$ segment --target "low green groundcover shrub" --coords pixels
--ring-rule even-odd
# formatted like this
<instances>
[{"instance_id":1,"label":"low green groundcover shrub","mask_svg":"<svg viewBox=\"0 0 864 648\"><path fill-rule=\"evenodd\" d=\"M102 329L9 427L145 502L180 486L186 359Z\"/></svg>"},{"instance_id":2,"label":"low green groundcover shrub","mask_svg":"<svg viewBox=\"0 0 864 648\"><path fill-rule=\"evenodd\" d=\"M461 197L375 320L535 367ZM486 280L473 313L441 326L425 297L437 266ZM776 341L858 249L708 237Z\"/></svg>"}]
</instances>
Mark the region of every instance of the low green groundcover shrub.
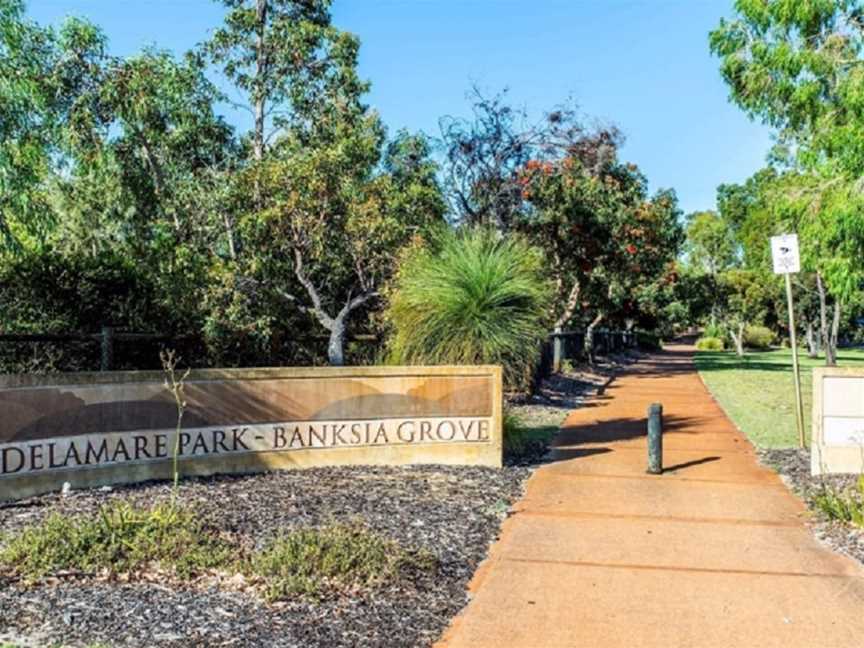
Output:
<instances>
[{"instance_id":1,"label":"low green groundcover shrub","mask_svg":"<svg viewBox=\"0 0 864 648\"><path fill-rule=\"evenodd\" d=\"M744 345L749 348L762 350L769 349L775 340L775 333L770 329L763 326L750 326L745 329L744 338Z\"/></svg>"},{"instance_id":2,"label":"low green groundcover shrub","mask_svg":"<svg viewBox=\"0 0 864 648\"><path fill-rule=\"evenodd\" d=\"M230 545L198 520L193 514L171 503L156 505L148 509L134 507L126 503L116 503L102 507L95 516L64 516L54 513L40 524L26 529L10 539L0 553L0 564L10 567L26 580L33 581L50 574L65 571L88 573L107 572L113 574L134 571L153 563L182 577L188 577L207 569L225 566L232 556Z\"/></svg>"},{"instance_id":3,"label":"low green groundcover shrub","mask_svg":"<svg viewBox=\"0 0 864 648\"><path fill-rule=\"evenodd\" d=\"M189 580L209 570L245 575L260 586L267 601L306 596L319 599L328 594L337 594L360 587L373 587L435 574L438 559L429 551L409 550L359 524L294 529L277 538L260 550L248 551L241 542L231 541L201 521L190 511L174 503L158 504L148 508L138 508L122 501L105 506L95 515L67 516L52 514L39 524L5 538L0 551L0 566L30 584L58 572L84 575L133 573L154 567L170 572L177 578Z\"/></svg>"},{"instance_id":4,"label":"low green groundcover shrub","mask_svg":"<svg viewBox=\"0 0 864 648\"><path fill-rule=\"evenodd\" d=\"M289 598L294 594L317 598L327 591L346 591L359 586L368 587L395 582L412 573L434 573L438 561L429 551L408 551L393 541L384 538L362 525L336 525L319 528L304 528L293 530L278 538L262 551L253 556L249 564L252 575L263 578L266 583L264 594L266 599L271 601Z\"/></svg>"},{"instance_id":5,"label":"low green groundcover shrub","mask_svg":"<svg viewBox=\"0 0 864 648\"><path fill-rule=\"evenodd\" d=\"M709 351L722 351L724 348L724 343L722 339L714 337L702 337L696 341L696 347L698 350Z\"/></svg>"},{"instance_id":6,"label":"low green groundcover shrub","mask_svg":"<svg viewBox=\"0 0 864 648\"><path fill-rule=\"evenodd\" d=\"M531 380L541 344L547 334L551 287L544 271L545 266L542 252L514 234L506 237L482 227L458 231L443 230L430 244L408 250L402 259L386 314L393 333L388 343L388 360L400 364L501 364L504 368L504 380L508 388L519 389L527 387Z\"/></svg>"}]
</instances>

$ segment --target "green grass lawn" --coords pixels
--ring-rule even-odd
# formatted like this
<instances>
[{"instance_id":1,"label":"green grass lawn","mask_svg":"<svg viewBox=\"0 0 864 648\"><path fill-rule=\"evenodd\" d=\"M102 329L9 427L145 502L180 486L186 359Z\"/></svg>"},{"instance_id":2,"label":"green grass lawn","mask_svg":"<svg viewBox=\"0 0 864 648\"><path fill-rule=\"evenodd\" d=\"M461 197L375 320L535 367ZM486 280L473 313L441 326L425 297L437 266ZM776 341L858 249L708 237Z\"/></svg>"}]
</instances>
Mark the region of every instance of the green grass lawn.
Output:
<instances>
[{"instance_id":1,"label":"green grass lawn","mask_svg":"<svg viewBox=\"0 0 864 648\"><path fill-rule=\"evenodd\" d=\"M791 351L784 349L762 352L748 352L744 358L739 358L732 352L697 352L695 358L696 365L709 389L728 415L756 446L766 448L797 447L797 435L795 419L795 403ZM825 365L823 359L809 359L805 353L800 355L805 424L808 443L810 437L812 398L812 368ZM841 349L838 354L838 366L864 366L864 351Z\"/></svg>"}]
</instances>

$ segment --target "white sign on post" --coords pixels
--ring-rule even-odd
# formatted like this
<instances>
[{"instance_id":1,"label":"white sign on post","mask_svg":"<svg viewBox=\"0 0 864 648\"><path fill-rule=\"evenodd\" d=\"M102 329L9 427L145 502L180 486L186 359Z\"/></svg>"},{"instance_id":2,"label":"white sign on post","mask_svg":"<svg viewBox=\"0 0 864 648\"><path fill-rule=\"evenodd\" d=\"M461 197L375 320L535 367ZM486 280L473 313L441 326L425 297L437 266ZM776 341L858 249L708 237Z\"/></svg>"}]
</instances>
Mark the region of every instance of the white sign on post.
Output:
<instances>
[{"instance_id":1,"label":"white sign on post","mask_svg":"<svg viewBox=\"0 0 864 648\"><path fill-rule=\"evenodd\" d=\"M799 437L799 444L801 448L806 447L800 375L797 348L791 275L800 271L800 262L798 238L796 234L785 234L770 238L774 273L784 275L787 300L789 323L790 345L792 353L796 402L796 420Z\"/></svg>"},{"instance_id":2,"label":"white sign on post","mask_svg":"<svg viewBox=\"0 0 864 648\"><path fill-rule=\"evenodd\" d=\"M786 234L777 236L771 238L771 246L774 274L785 274L796 273L800 271L800 262L798 238L796 234Z\"/></svg>"}]
</instances>

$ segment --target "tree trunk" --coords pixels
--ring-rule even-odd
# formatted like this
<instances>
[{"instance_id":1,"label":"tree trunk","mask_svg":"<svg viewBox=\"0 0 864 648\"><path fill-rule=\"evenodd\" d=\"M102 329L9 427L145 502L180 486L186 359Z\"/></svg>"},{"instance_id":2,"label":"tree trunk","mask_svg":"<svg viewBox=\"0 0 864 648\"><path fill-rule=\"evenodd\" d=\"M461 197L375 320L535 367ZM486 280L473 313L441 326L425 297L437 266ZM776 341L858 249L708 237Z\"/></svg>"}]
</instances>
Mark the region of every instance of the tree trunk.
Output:
<instances>
[{"instance_id":1,"label":"tree trunk","mask_svg":"<svg viewBox=\"0 0 864 648\"><path fill-rule=\"evenodd\" d=\"M254 106L253 156L255 161L260 163L264 159L265 145L266 96L266 80L268 63L265 45L265 37L268 0L257 0L256 9L256 28L257 32L256 45L256 71L252 98ZM253 184L253 203L260 210L263 206L263 195L260 176L261 169L256 169Z\"/></svg>"},{"instance_id":2,"label":"tree trunk","mask_svg":"<svg viewBox=\"0 0 864 648\"><path fill-rule=\"evenodd\" d=\"M829 337L829 343L826 347L826 366L836 366L837 362L837 350L841 310L841 305L839 301L835 301L832 322Z\"/></svg>"},{"instance_id":3,"label":"tree trunk","mask_svg":"<svg viewBox=\"0 0 864 648\"><path fill-rule=\"evenodd\" d=\"M831 366L833 363L830 341L830 337L828 325L827 306L827 297L825 288L820 273L816 272L816 276L817 290L819 299L820 311L819 315L820 329L820 334L822 345L825 351L826 365Z\"/></svg>"},{"instance_id":4,"label":"tree trunk","mask_svg":"<svg viewBox=\"0 0 864 648\"><path fill-rule=\"evenodd\" d=\"M833 320L829 329L828 317L827 294L820 272L816 276L820 307L820 322L822 346L825 352L825 360L826 366L836 366L836 353L841 311L841 304L835 299L834 304Z\"/></svg>"},{"instance_id":5,"label":"tree trunk","mask_svg":"<svg viewBox=\"0 0 864 648\"><path fill-rule=\"evenodd\" d=\"M744 347L744 333L745 327L744 323L739 323L737 327L737 333L735 327L730 327L730 334L736 347L736 354L739 358L745 356Z\"/></svg>"},{"instance_id":6,"label":"tree trunk","mask_svg":"<svg viewBox=\"0 0 864 648\"><path fill-rule=\"evenodd\" d=\"M817 336L815 334L813 322L808 319L806 322L806 340L808 348L808 357L812 359L818 357L819 351L819 345Z\"/></svg>"},{"instance_id":7,"label":"tree trunk","mask_svg":"<svg viewBox=\"0 0 864 648\"><path fill-rule=\"evenodd\" d=\"M601 311L594 318L586 329L584 345L584 350L586 359L590 365L593 365L595 361L594 354L594 334L596 327L602 322L604 315Z\"/></svg>"},{"instance_id":8,"label":"tree trunk","mask_svg":"<svg viewBox=\"0 0 864 648\"><path fill-rule=\"evenodd\" d=\"M331 325L328 346L328 363L332 366L342 366L345 364L344 357L344 348L345 326L344 318L341 315L331 321Z\"/></svg>"},{"instance_id":9,"label":"tree trunk","mask_svg":"<svg viewBox=\"0 0 864 648\"><path fill-rule=\"evenodd\" d=\"M295 247L295 276L306 291L308 296L312 303L311 307L301 305L294 295L280 291L283 297L297 305L305 312L314 316L325 329L329 331L328 352L328 363L334 366L342 366L344 362L344 343L347 320L352 312L370 300L379 296L378 292L372 289L368 289L356 296L349 295L344 305L334 317L329 316L324 307L319 291L312 281L305 275L303 256L299 249Z\"/></svg>"},{"instance_id":10,"label":"tree trunk","mask_svg":"<svg viewBox=\"0 0 864 648\"><path fill-rule=\"evenodd\" d=\"M231 259L237 261L237 247L233 223L227 209L223 214L223 221L225 228L227 237L229 253Z\"/></svg>"},{"instance_id":11,"label":"tree trunk","mask_svg":"<svg viewBox=\"0 0 864 648\"><path fill-rule=\"evenodd\" d=\"M164 172L162 168L151 148L146 138L140 129L136 129L136 133L139 139L143 153L151 172L151 179L153 183L156 196L160 202L160 211L165 211L166 203ZM179 231L181 226L179 218L175 210L173 210L171 215L175 230Z\"/></svg>"},{"instance_id":12,"label":"tree trunk","mask_svg":"<svg viewBox=\"0 0 864 648\"><path fill-rule=\"evenodd\" d=\"M581 291L581 285L578 280L574 280L574 283L569 293L562 313L553 326L556 331L561 331L566 324L571 320L575 311Z\"/></svg>"},{"instance_id":13,"label":"tree trunk","mask_svg":"<svg viewBox=\"0 0 864 648\"><path fill-rule=\"evenodd\" d=\"M257 32L256 47L256 74L254 88L254 129L253 154L256 161L261 161L264 155L265 137L265 118L266 102L265 81L267 66L267 59L265 47L265 36L268 0L257 0L256 9L256 28Z\"/></svg>"}]
</instances>

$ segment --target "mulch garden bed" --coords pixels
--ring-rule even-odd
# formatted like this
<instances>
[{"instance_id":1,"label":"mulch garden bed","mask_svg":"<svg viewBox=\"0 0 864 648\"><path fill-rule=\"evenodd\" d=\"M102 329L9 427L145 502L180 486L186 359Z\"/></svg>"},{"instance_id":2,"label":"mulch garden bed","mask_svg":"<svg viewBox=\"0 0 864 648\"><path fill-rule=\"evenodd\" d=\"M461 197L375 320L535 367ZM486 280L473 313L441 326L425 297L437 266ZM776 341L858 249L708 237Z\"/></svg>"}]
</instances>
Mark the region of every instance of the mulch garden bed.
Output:
<instances>
[{"instance_id":1,"label":"mulch garden bed","mask_svg":"<svg viewBox=\"0 0 864 648\"><path fill-rule=\"evenodd\" d=\"M810 475L810 451L798 449L766 449L758 451L761 461L766 465L777 471L786 484L806 502L813 515L809 522L815 536L822 542L834 550L844 553L864 563L864 529L845 522L830 519L817 508L812 505L811 497L821 489L823 485L840 491L851 489L858 480L858 475L836 475L814 476Z\"/></svg>"},{"instance_id":2,"label":"mulch garden bed","mask_svg":"<svg viewBox=\"0 0 864 648\"><path fill-rule=\"evenodd\" d=\"M499 530L501 521L520 494L531 469L511 466L501 470L476 467L421 466L417 467L338 467L268 473L259 475L186 480L180 484L179 501L224 531L260 545L287 529L358 520L404 546L429 549L440 561L435 577L317 602L299 600L268 605L250 593L206 582L182 585L139 579L134 582L103 582L94 578L60 578L28 589L13 583L0 584L0 644L86 646L96 643L108 646L414 646L431 644L466 603L466 585ZM10 533L38 522L52 512L72 514L95 511L115 497L146 506L172 497L168 483L150 484L45 496L0 509L0 528Z\"/></svg>"}]
</instances>

